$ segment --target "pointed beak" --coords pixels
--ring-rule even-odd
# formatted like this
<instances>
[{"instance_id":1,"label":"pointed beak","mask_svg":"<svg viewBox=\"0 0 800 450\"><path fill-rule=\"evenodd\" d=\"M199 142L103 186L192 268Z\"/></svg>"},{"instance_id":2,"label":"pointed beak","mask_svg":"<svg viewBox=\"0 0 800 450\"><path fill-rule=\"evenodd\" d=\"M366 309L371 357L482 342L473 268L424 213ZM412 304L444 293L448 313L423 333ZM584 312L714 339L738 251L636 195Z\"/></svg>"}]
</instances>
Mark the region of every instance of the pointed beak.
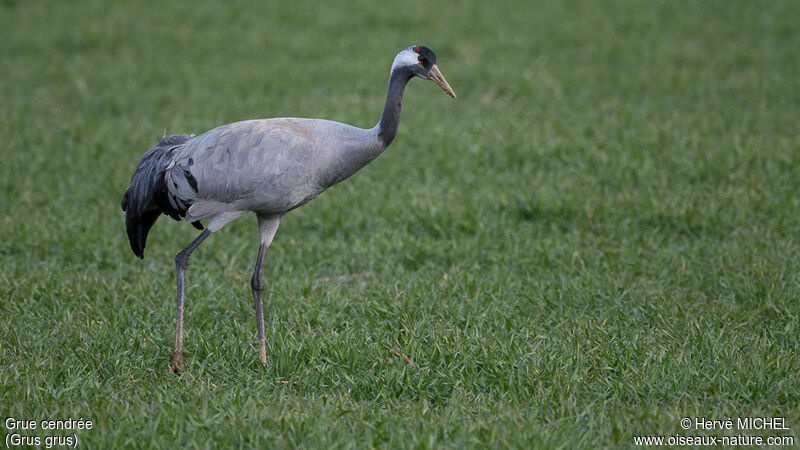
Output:
<instances>
[{"instance_id":1,"label":"pointed beak","mask_svg":"<svg viewBox=\"0 0 800 450\"><path fill-rule=\"evenodd\" d=\"M429 75L431 80L444 90L448 95L455 99L456 95L455 93L435 64L429 70Z\"/></svg>"}]
</instances>

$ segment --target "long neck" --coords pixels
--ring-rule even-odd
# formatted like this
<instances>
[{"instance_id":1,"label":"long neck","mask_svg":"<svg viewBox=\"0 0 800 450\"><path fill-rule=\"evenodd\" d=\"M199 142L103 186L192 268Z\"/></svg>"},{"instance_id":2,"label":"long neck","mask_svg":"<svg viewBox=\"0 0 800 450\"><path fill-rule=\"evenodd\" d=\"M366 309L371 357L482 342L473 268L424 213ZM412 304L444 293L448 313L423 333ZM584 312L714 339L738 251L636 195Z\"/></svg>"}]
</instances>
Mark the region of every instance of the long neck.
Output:
<instances>
[{"instance_id":1,"label":"long neck","mask_svg":"<svg viewBox=\"0 0 800 450\"><path fill-rule=\"evenodd\" d=\"M406 85L413 76L410 70L406 68L398 68L391 73L389 83L388 94L382 115L377 126L379 138L384 147L388 147L393 140L397 132L401 116L402 104L404 92Z\"/></svg>"}]
</instances>

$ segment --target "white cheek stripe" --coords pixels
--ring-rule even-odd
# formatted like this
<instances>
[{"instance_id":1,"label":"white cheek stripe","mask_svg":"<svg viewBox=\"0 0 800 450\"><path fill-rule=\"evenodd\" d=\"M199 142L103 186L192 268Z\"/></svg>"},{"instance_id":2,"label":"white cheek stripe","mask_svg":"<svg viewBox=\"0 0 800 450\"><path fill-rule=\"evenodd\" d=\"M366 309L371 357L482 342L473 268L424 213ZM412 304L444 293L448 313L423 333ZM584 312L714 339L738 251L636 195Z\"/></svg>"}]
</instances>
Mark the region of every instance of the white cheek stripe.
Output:
<instances>
[{"instance_id":1,"label":"white cheek stripe","mask_svg":"<svg viewBox=\"0 0 800 450\"><path fill-rule=\"evenodd\" d=\"M404 66L408 66L418 64L419 60L418 59L419 55L415 52L414 53L413 46L405 49L398 53L394 60L391 69L392 73L396 68Z\"/></svg>"}]
</instances>

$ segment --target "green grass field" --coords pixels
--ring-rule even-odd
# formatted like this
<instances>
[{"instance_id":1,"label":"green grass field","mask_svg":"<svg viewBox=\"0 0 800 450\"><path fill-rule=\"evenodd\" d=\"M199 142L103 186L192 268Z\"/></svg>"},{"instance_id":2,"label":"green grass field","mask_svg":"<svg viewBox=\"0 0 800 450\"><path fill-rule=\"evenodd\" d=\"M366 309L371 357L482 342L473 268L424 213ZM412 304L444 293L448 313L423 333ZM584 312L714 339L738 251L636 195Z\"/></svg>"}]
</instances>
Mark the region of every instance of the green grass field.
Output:
<instances>
[{"instance_id":1,"label":"green grass field","mask_svg":"<svg viewBox=\"0 0 800 450\"><path fill-rule=\"evenodd\" d=\"M92 419L94 428L75 432L79 448L173 447L487 447L633 447L635 435L725 435L722 431L682 430L680 418L785 417L790 431L746 431L761 436L800 436L800 39L799 3L734 1L482 2L437 5L416 0L391 5L359 0L346 6L299 0L281 6L252 2L56 2L5 0L0 5L0 416L27 420ZM214 235L195 252L187 276L185 373L177 376L167 370L174 334L174 255L197 235L192 226L162 218L150 234L145 261L138 261L128 247L119 202L139 158L165 133L200 133L220 124L251 118L282 116L321 117L371 128L381 115L390 63L398 50L414 43L430 46L459 98L452 102L434 84L415 79L408 87L398 138L386 153L353 177L286 217L265 260L268 365L258 362L249 280L257 251L256 220L248 215ZM13 433L44 438L46 431L11 431L3 422L3 439Z\"/></svg>"}]
</instances>

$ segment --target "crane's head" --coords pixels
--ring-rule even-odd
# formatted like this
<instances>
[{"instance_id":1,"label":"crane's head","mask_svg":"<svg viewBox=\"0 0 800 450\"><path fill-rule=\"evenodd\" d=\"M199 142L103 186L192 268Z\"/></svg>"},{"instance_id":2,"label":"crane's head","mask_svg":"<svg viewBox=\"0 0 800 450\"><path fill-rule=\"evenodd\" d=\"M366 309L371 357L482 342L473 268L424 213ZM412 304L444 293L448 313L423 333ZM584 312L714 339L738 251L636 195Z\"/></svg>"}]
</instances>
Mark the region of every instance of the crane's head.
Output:
<instances>
[{"instance_id":1,"label":"crane's head","mask_svg":"<svg viewBox=\"0 0 800 450\"><path fill-rule=\"evenodd\" d=\"M428 48L424 46L411 46L398 53L394 60L391 71L402 69L410 71L412 75L427 80L431 80L444 90L451 98L457 98L455 93L439 70L436 64L436 55Z\"/></svg>"}]
</instances>

